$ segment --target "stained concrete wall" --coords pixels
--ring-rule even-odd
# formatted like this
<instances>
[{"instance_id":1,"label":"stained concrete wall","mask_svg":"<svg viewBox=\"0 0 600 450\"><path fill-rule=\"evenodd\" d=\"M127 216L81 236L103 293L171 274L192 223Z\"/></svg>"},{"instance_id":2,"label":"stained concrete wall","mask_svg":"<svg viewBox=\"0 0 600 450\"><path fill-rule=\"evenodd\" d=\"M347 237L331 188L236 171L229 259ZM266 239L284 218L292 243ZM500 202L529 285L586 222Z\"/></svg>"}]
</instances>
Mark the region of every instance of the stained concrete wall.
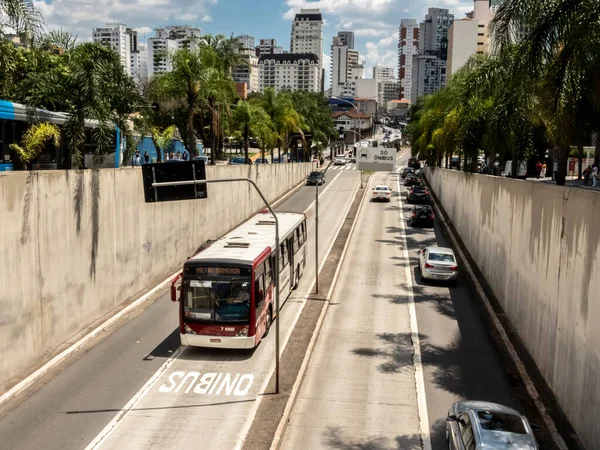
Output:
<instances>
[{"instance_id":1,"label":"stained concrete wall","mask_svg":"<svg viewBox=\"0 0 600 450\"><path fill-rule=\"evenodd\" d=\"M464 243L488 282L580 437L588 448L596 448L600 440L598 421L600 414L600 194L586 190L479 175L469 175L455 171L439 169L432 173L427 167L426 175Z\"/></svg>"},{"instance_id":2,"label":"stained concrete wall","mask_svg":"<svg viewBox=\"0 0 600 450\"><path fill-rule=\"evenodd\" d=\"M0 385L21 372L90 324L138 293L172 273L206 240L220 237L263 207L261 199L249 183L221 183L208 185L208 199L154 204L144 204L141 169L136 168L77 171L5 172L0 176ZM280 164L272 165L207 167L207 179L246 177L253 179L271 202L286 193L305 178L311 168L310 164Z\"/></svg>"}]
</instances>

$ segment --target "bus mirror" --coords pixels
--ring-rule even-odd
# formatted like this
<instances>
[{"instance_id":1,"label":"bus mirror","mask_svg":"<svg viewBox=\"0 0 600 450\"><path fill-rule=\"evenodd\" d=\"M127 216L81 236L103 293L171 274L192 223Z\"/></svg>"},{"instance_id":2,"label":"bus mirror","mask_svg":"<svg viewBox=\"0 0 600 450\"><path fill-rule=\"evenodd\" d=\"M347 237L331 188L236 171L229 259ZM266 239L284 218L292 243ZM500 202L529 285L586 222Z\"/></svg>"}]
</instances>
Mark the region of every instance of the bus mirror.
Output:
<instances>
[{"instance_id":1,"label":"bus mirror","mask_svg":"<svg viewBox=\"0 0 600 450\"><path fill-rule=\"evenodd\" d=\"M172 302L176 302L177 300L177 289L175 285L173 284L171 287L171 300Z\"/></svg>"}]
</instances>

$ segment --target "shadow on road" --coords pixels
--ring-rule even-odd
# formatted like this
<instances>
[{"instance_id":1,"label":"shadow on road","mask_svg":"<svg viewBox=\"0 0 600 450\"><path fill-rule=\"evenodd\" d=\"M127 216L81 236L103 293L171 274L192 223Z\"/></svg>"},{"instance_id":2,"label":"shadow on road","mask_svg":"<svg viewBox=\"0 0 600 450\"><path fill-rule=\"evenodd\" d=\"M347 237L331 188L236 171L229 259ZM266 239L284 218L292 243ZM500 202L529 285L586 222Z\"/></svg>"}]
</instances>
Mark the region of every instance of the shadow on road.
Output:
<instances>
[{"instance_id":1,"label":"shadow on road","mask_svg":"<svg viewBox=\"0 0 600 450\"><path fill-rule=\"evenodd\" d=\"M421 445L420 436L416 435L401 435L397 436L393 439L383 436L372 436L365 438L359 439L348 437L344 437L341 428L337 427L329 427L323 434L323 446L326 448L344 450L397 450L422 449ZM399 429L403 428L399 425Z\"/></svg>"}]
</instances>

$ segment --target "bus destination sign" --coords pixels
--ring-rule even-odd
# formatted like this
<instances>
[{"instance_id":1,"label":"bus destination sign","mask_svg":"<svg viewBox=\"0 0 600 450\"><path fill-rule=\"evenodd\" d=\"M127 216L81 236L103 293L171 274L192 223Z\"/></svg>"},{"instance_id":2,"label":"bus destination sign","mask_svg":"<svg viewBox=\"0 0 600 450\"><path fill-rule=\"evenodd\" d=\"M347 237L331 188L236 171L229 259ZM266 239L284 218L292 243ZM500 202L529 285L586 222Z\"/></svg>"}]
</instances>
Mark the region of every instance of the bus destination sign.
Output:
<instances>
[{"instance_id":1,"label":"bus destination sign","mask_svg":"<svg viewBox=\"0 0 600 450\"><path fill-rule=\"evenodd\" d=\"M203 275L230 275L237 276L242 275L242 269L234 267L196 267L196 274Z\"/></svg>"}]
</instances>

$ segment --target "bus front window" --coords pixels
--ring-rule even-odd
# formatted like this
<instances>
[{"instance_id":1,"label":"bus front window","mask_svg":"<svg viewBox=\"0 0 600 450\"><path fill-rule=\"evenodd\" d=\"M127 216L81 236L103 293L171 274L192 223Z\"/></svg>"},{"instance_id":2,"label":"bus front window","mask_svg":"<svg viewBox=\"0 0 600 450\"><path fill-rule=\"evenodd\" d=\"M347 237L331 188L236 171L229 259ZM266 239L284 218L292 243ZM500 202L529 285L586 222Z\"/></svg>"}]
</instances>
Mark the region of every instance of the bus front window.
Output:
<instances>
[{"instance_id":1,"label":"bus front window","mask_svg":"<svg viewBox=\"0 0 600 450\"><path fill-rule=\"evenodd\" d=\"M250 307L250 280L243 279L221 280L213 280L201 278L185 281L184 314L185 319L198 320L205 322L224 323L241 322L248 323Z\"/></svg>"}]
</instances>

